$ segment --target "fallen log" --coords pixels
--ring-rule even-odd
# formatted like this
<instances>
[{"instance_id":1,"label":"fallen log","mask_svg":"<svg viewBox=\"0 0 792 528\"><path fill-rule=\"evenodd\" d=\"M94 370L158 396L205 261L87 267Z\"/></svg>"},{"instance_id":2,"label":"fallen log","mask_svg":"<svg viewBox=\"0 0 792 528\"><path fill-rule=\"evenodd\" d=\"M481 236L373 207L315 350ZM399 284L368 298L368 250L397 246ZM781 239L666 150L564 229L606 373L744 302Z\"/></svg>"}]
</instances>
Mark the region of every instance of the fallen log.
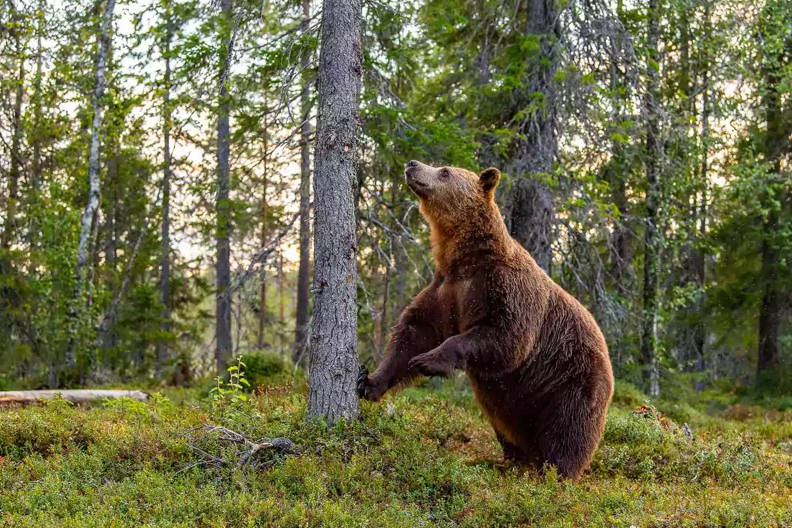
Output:
<instances>
[{"instance_id":1,"label":"fallen log","mask_svg":"<svg viewBox=\"0 0 792 528\"><path fill-rule=\"evenodd\" d=\"M54 399L58 394L62 398L76 404L86 403L110 399L128 398L139 401L147 401L148 395L139 390L98 390L86 389L84 390L39 390L17 391L0 391L0 405L10 405L14 404L25 405L38 403L42 400L49 400Z\"/></svg>"}]
</instances>

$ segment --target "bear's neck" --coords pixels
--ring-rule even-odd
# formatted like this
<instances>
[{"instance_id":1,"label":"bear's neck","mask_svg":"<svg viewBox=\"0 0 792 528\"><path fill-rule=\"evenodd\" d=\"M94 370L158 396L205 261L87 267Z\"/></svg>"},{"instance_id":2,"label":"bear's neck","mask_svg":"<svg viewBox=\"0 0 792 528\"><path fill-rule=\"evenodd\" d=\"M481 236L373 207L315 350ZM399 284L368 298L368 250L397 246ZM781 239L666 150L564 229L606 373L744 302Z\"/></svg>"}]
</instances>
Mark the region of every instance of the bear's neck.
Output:
<instances>
[{"instance_id":1,"label":"bear's neck","mask_svg":"<svg viewBox=\"0 0 792 528\"><path fill-rule=\"evenodd\" d=\"M492 203L489 209L481 211L471 217L467 216L463 218L445 220L430 220L432 250L437 271L445 275L453 275L492 261L502 261L510 254L512 240L496 205Z\"/></svg>"}]
</instances>

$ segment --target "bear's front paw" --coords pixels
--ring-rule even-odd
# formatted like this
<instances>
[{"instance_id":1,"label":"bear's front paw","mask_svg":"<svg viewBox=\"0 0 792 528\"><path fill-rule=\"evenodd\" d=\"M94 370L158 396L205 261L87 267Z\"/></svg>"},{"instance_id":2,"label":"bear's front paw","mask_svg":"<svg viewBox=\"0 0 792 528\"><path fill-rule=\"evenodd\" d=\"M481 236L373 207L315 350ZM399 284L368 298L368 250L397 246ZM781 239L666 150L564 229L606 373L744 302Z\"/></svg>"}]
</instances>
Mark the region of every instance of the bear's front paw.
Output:
<instances>
[{"instance_id":1,"label":"bear's front paw","mask_svg":"<svg viewBox=\"0 0 792 528\"><path fill-rule=\"evenodd\" d=\"M454 366L448 362L443 360L436 352L429 352L417 356L409 361L409 368L420 374L427 376L449 376L454 370Z\"/></svg>"},{"instance_id":2,"label":"bear's front paw","mask_svg":"<svg viewBox=\"0 0 792 528\"><path fill-rule=\"evenodd\" d=\"M359 397L371 401L377 401L381 396L383 391L382 391L375 385L371 383L368 369L364 365L360 365L359 373L357 381L357 390Z\"/></svg>"}]
</instances>

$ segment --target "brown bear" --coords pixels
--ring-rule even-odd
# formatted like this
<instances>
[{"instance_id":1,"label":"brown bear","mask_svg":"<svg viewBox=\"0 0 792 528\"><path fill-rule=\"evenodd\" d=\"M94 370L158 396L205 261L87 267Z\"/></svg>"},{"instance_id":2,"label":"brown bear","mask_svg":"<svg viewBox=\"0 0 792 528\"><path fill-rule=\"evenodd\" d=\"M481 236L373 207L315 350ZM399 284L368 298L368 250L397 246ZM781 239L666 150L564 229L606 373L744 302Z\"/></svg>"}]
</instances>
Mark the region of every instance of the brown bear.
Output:
<instances>
[{"instance_id":1,"label":"brown bear","mask_svg":"<svg viewBox=\"0 0 792 528\"><path fill-rule=\"evenodd\" d=\"M446 376L458 369L467 372L478 404L491 423L507 459L541 468L547 463L554 465L560 474L575 481L585 472L600 440L613 390L613 377L606 342L592 315L543 271L525 249L510 236L493 197L501 172L491 167L478 175L462 168L434 167L410 160L404 173L408 187L419 197L421 213L430 223L432 248L436 267L432 282L405 308L391 338L386 356L372 375L363 369L357 386L361 397L376 401L389 389L419 375Z\"/></svg>"}]
</instances>

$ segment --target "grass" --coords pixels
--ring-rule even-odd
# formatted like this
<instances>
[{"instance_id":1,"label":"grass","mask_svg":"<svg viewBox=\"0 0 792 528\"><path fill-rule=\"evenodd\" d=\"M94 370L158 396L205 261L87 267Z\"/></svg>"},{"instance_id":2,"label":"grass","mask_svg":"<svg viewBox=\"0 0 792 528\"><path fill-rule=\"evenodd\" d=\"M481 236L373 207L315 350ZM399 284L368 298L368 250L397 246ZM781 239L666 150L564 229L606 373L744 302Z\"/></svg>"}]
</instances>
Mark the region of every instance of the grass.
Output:
<instances>
[{"instance_id":1,"label":"grass","mask_svg":"<svg viewBox=\"0 0 792 528\"><path fill-rule=\"evenodd\" d=\"M377 404L363 403L363 420L328 428L305 422L305 385L269 387L240 407L211 405L204 390L164 390L145 404L124 400L90 408L76 408L61 400L45 406L0 410L0 526L138 527L143 526L411 527L566 526L695 526L699 527L792 526L792 412L728 393L692 394L656 403L665 416L648 407L634 413L646 400L633 386L619 382L603 440L590 470L577 485L558 479L552 469L545 474L500 464L501 454L493 433L478 411L462 379L410 388ZM190 467L199 460L188 444L188 431L204 423L220 424L256 439L285 436L300 446L296 455L267 454L267 468L254 471L235 468ZM227 452L207 437L193 438L198 447L219 456Z\"/></svg>"}]
</instances>

